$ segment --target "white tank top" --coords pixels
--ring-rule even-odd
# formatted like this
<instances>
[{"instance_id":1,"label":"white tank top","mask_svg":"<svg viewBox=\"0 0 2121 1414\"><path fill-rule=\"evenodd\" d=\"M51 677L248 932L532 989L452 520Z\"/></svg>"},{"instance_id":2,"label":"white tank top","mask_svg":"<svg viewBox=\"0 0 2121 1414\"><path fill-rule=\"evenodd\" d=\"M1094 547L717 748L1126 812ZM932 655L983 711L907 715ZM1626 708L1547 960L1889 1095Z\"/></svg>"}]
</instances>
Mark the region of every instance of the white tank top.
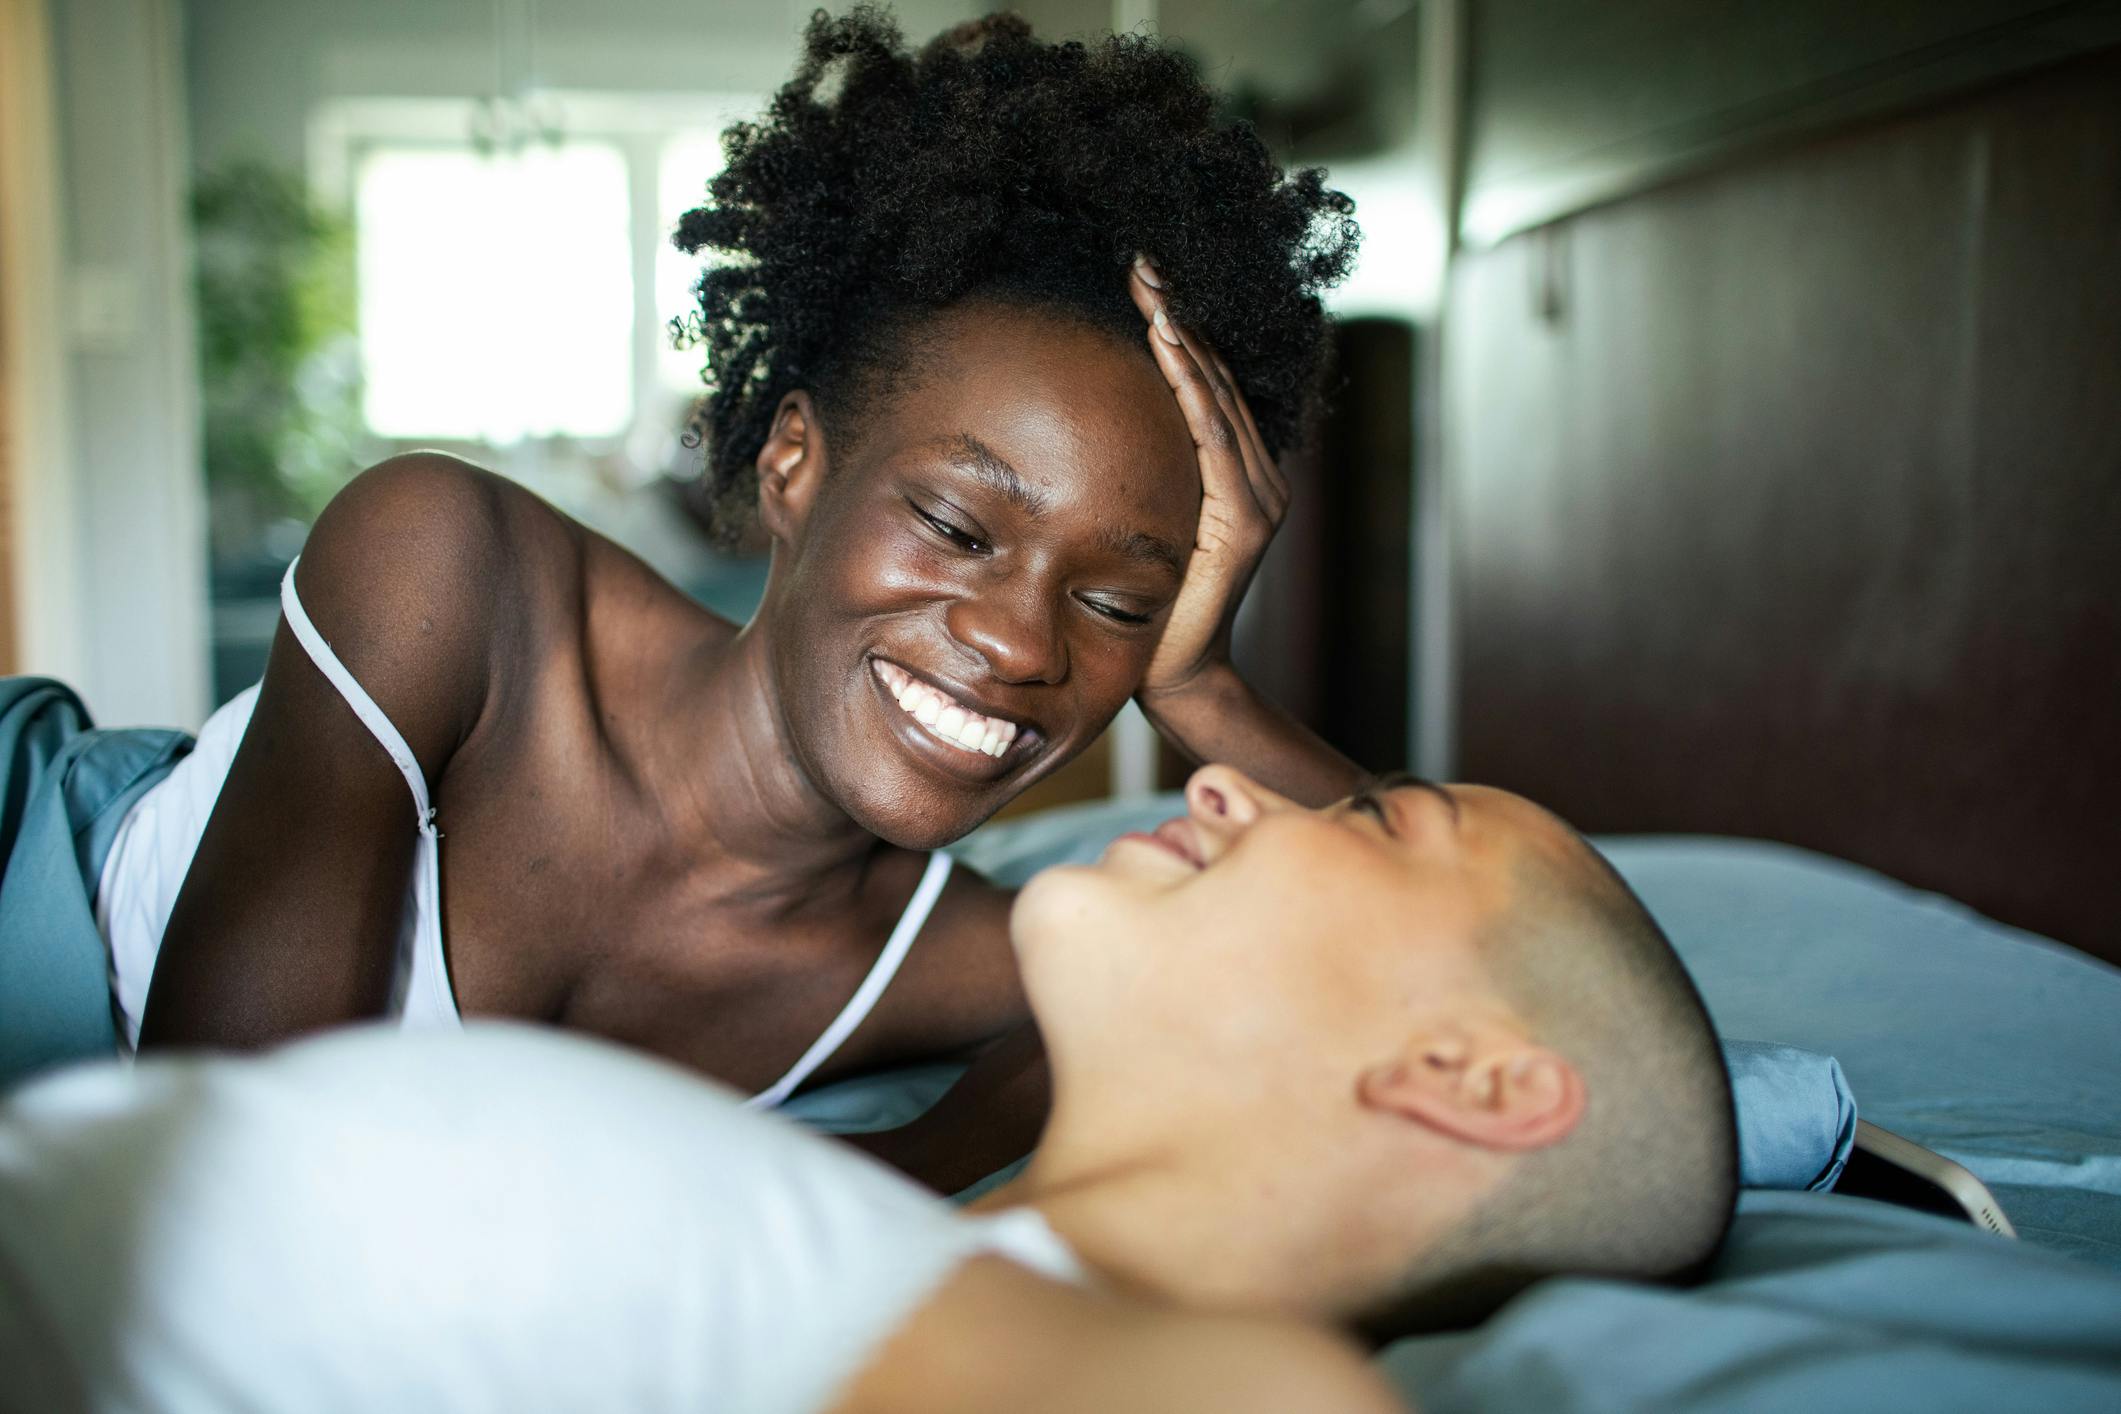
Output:
<instances>
[{"instance_id":1,"label":"white tank top","mask_svg":"<svg viewBox=\"0 0 2121 1414\"><path fill-rule=\"evenodd\" d=\"M97 920L110 951L111 985L125 1051L135 1049L154 964L171 911L254 710L260 687L253 685L216 711L202 729L192 752L130 808L114 838L97 890ZM340 661L301 605L295 580L296 560L282 580L282 614L306 654L382 746L409 787L412 809L407 843L416 853L399 926L392 991L386 1014L410 1029L459 1028L462 1022L449 979L440 905L440 829L424 776L404 737ZM895 975L946 883L954 861L937 851L874 965L841 1012L786 1074L746 1103L775 1107L790 1097L865 1019Z\"/></svg>"},{"instance_id":2,"label":"white tank top","mask_svg":"<svg viewBox=\"0 0 2121 1414\"><path fill-rule=\"evenodd\" d=\"M503 1411L810 1414L823 1409L963 1261L991 1253L1064 1283L1086 1279L1076 1257L1034 1209L964 1216L866 1156L744 1106L726 1088L654 1059L549 1029L477 1021L457 1034L350 1028L253 1058L155 1057L134 1066L80 1066L16 1091L0 1109L0 1407L43 1409Z\"/></svg>"}]
</instances>

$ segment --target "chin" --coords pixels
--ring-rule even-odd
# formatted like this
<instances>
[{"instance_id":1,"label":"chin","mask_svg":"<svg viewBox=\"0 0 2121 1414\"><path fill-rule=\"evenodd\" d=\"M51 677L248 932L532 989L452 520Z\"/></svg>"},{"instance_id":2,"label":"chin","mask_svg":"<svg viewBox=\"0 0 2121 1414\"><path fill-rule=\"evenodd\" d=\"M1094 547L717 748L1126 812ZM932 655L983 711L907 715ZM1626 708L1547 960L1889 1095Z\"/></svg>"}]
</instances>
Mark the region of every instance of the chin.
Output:
<instances>
[{"instance_id":1,"label":"chin","mask_svg":"<svg viewBox=\"0 0 2121 1414\"><path fill-rule=\"evenodd\" d=\"M1065 900L1071 885L1070 876L1082 872L1081 866L1056 866L1035 874L1021 886L1011 907L1009 925L1012 937L1022 936L1037 929L1042 918Z\"/></svg>"},{"instance_id":2,"label":"chin","mask_svg":"<svg viewBox=\"0 0 2121 1414\"><path fill-rule=\"evenodd\" d=\"M889 844L907 850L930 851L958 841L992 816L1010 797L941 788L904 772L881 774L865 771L859 780L832 783L834 801L860 827Z\"/></svg>"},{"instance_id":3,"label":"chin","mask_svg":"<svg viewBox=\"0 0 2121 1414\"><path fill-rule=\"evenodd\" d=\"M1008 929L1020 957L1055 941L1063 945L1087 936L1085 930L1111 927L1115 913L1123 914L1125 902L1113 880L1095 865L1060 865L1043 870L1021 885L1011 909Z\"/></svg>"}]
</instances>

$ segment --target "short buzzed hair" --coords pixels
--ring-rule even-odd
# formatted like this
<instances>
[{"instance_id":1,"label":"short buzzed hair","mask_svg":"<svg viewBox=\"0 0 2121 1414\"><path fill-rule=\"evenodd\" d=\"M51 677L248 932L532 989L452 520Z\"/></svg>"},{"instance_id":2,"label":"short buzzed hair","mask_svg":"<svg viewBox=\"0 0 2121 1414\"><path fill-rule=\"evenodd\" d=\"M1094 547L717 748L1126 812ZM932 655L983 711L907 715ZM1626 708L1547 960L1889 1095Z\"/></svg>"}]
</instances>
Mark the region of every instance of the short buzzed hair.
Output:
<instances>
[{"instance_id":1,"label":"short buzzed hair","mask_svg":"<svg viewBox=\"0 0 2121 1414\"><path fill-rule=\"evenodd\" d=\"M1711 1258L1729 1226L1737 1193L1737 1144L1730 1084L1721 1048L1699 994L1665 936L1634 893L1602 857L1579 839L1582 858L1572 864L1533 858L1519 860L1513 904L1482 941L1494 987L1540 1042L1575 1065L1589 1091L1586 1113L1573 1133L1552 1147L1526 1154L1462 1225L1423 1257L1398 1298L1363 1322L1375 1335L1478 1320L1541 1277L1566 1273L1650 1279L1685 1277Z\"/></svg>"}]
</instances>

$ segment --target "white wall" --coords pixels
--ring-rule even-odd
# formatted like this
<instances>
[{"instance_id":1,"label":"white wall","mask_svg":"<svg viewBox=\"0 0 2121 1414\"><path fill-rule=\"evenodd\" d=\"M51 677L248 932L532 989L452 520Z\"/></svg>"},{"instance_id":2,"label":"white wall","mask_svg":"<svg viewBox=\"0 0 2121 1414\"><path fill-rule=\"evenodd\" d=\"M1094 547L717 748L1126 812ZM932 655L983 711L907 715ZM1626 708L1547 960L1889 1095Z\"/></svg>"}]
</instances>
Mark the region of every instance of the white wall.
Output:
<instances>
[{"instance_id":1,"label":"white wall","mask_svg":"<svg viewBox=\"0 0 2121 1414\"><path fill-rule=\"evenodd\" d=\"M76 684L101 722L198 724L207 706L203 518L188 231L179 18L173 0L71 0L47 6L52 107L57 120L54 255L41 277L57 283L35 338L52 374L51 438L38 464L22 472L37 483L23 504L18 534L35 542L23 598L23 670L61 675Z\"/></svg>"}]
</instances>

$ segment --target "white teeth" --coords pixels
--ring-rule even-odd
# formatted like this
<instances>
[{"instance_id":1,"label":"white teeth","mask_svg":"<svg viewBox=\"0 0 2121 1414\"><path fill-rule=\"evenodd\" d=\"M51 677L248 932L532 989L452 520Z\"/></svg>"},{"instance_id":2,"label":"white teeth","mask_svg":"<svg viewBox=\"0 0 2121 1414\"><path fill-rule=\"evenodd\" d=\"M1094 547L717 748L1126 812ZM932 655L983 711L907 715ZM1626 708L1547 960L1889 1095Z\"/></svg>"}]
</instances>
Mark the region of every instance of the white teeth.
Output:
<instances>
[{"instance_id":1,"label":"white teeth","mask_svg":"<svg viewBox=\"0 0 2121 1414\"><path fill-rule=\"evenodd\" d=\"M879 677L900 707L939 738L961 748L999 758L1005 755L1020 731L1016 724L985 716L958 705L940 691L881 660L872 660Z\"/></svg>"}]
</instances>

